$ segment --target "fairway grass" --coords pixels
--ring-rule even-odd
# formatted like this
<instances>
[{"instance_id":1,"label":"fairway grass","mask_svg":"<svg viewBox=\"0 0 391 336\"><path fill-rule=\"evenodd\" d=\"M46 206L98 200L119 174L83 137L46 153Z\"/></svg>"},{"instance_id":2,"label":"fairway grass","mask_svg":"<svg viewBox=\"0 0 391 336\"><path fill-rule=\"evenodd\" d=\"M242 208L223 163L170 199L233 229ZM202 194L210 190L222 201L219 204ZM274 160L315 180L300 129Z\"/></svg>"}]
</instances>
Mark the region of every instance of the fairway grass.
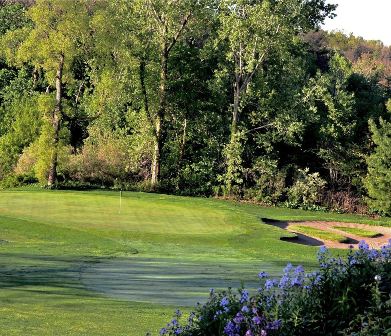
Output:
<instances>
[{"instance_id":1,"label":"fairway grass","mask_svg":"<svg viewBox=\"0 0 391 336\"><path fill-rule=\"evenodd\" d=\"M390 226L390 221L370 220L362 217L262 207L219 200L124 192L120 208L119 192L105 191L88 191L84 192L31 190L0 191L0 319L3 335L143 335L148 331L154 333L169 320L175 307L180 306L187 312L198 300L204 300L210 287L223 288L229 285L239 285L242 279L249 286L257 286L257 273L263 269L277 276L286 263L301 264L310 267L314 265L317 248L289 243L279 239L287 234L284 230L262 223L261 218L280 220L323 220L363 223Z\"/></svg>"}]
</instances>

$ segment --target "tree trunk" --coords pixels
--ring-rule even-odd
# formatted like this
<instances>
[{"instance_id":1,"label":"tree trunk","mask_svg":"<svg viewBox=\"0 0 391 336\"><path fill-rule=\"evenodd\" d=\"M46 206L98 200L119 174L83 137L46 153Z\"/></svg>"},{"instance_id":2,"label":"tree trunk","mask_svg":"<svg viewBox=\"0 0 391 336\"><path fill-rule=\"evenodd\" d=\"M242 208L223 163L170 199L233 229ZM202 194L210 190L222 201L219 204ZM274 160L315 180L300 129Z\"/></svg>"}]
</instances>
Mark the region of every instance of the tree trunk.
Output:
<instances>
[{"instance_id":1,"label":"tree trunk","mask_svg":"<svg viewBox=\"0 0 391 336\"><path fill-rule=\"evenodd\" d=\"M51 117L52 117L53 137L51 162L50 163L48 178L48 182L47 184L49 188L53 186L56 182L57 178L58 152L59 134L61 125L62 113L62 82L64 62L64 55L61 55L59 61L56 77L56 105Z\"/></svg>"},{"instance_id":2,"label":"tree trunk","mask_svg":"<svg viewBox=\"0 0 391 336\"><path fill-rule=\"evenodd\" d=\"M240 88L240 83L238 82L235 83L234 92L234 99L232 116L231 131L231 139L233 138L237 131L237 125L239 116L240 98L240 93L241 95Z\"/></svg>"},{"instance_id":3,"label":"tree trunk","mask_svg":"<svg viewBox=\"0 0 391 336\"><path fill-rule=\"evenodd\" d=\"M182 137L179 150L179 155L177 165L177 170L176 174L177 178L176 189L179 190L179 182L180 172L182 167L182 163L184 158L185 152L186 139L187 125L187 120L186 117L184 121L183 128Z\"/></svg>"},{"instance_id":4,"label":"tree trunk","mask_svg":"<svg viewBox=\"0 0 391 336\"><path fill-rule=\"evenodd\" d=\"M159 105L156 117L155 126L155 142L153 159L152 166L152 170L151 183L152 187L156 187L159 182L160 178L161 158L161 152L163 144L162 141L162 125L164 121L165 112L166 106L166 86L168 74L168 58L169 52L167 43L163 43L163 50L161 58L160 84L159 87Z\"/></svg>"}]
</instances>

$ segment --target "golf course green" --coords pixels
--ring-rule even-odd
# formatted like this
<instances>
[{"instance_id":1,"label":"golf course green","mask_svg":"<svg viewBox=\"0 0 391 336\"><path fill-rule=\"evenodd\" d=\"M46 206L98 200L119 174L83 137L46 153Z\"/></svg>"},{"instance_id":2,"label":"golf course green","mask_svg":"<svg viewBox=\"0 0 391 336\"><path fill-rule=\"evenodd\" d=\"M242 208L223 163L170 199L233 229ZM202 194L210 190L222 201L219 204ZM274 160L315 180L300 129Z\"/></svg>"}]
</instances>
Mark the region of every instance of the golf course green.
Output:
<instances>
[{"instance_id":1,"label":"golf course green","mask_svg":"<svg viewBox=\"0 0 391 336\"><path fill-rule=\"evenodd\" d=\"M369 219L364 217L278 208L269 208L220 200L128 192L121 193L113 191L49 191L30 189L0 191L0 312L1 334L8 335L145 335L149 330L153 335L167 322L177 307L187 311L198 302L206 299L209 288L223 288L244 285L254 289L257 285L257 275L262 269L278 276L286 262L310 267L314 265L317 248L279 240L292 234L284 230L262 222L262 217L277 220L319 220L362 223L390 226L391 220Z\"/></svg>"}]
</instances>

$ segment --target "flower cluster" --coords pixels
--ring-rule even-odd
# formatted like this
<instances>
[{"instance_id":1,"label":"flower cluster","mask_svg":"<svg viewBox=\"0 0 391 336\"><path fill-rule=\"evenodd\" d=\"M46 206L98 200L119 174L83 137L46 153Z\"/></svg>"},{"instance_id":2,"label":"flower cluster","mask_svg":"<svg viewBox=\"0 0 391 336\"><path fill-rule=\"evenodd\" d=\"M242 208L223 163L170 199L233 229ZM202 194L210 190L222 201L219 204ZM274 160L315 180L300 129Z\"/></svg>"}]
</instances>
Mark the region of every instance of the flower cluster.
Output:
<instances>
[{"instance_id":1,"label":"flower cluster","mask_svg":"<svg viewBox=\"0 0 391 336\"><path fill-rule=\"evenodd\" d=\"M369 316L376 316L376 321L380 321L374 326L380 330L390 312L391 302L391 241L379 250L372 249L362 240L356 250L351 249L346 257L333 257L331 252L323 246L318 253L319 268L316 272L306 273L301 265L294 267L291 263L286 266L281 277L275 279L265 272L258 273L260 285L257 291L253 293L244 288L236 290L229 289L222 292L211 290L208 301L203 305L199 305L194 313L190 315L184 326L179 325L180 311L176 312L174 319L161 330L160 335L205 336L211 335L228 336L262 336L314 334L315 330L322 330L323 334L341 333L347 335L359 335L365 319ZM373 324L373 317L370 322Z\"/></svg>"}]
</instances>

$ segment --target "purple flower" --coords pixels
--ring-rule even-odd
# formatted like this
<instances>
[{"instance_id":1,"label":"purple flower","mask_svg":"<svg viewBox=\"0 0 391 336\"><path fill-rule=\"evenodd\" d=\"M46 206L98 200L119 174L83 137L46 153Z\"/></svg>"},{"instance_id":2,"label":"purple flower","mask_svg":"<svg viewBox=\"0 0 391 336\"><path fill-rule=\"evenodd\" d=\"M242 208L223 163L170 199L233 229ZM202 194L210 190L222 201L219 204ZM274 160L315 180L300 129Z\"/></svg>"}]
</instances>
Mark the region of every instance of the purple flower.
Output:
<instances>
[{"instance_id":1,"label":"purple flower","mask_svg":"<svg viewBox=\"0 0 391 336\"><path fill-rule=\"evenodd\" d=\"M284 267L284 272L285 274L290 273L293 268L292 264L290 263L289 262L285 268Z\"/></svg>"},{"instance_id":2,"label":"purple flower","mask_svg":"<svg viewBox=\"0 0 391 336\"><path fill-rule=\"evenodd\" d=\"M303 282L302 279L298 278L300 277L296 277L292 279L291 284L293 286L300 286L298 287L302 286Z\"/></svg>"},{"instance_id":3,"label":"purple flower","mask_svg":"<svg viewBox=\"0 0 391 336\"><path fill-rule=\"evenodd\" d=\"M267 336L267 332L265 330L261 330L260 335L261 336Z\"/></svg>"},{"instance_id":4,"label":"purple flower","mask_svg":"<svg viewBox=\"0 0 391 336\"><path fill-rule=\"evenodd\" d=\"M280 281L278 287L282 289L286 287L288 284L290 279L289 276L285 275L280 279Z\"/></svg>"},{"instance_id":5,"label":"purple flower","mask_svg":"<svg viewBox=\"0 0 391 336\"><path fill-rule=\"evenodd\" d=\"M159 334L161 335L165 335L167 333L167 329L165 328L163 328L161 329Z\"/></svg>"},{"instance_id":6,"label":"purple flower","mask_svg":"<svg viewBox=\"0 0 391 336\"><path fill-rule=\"evenodd\" d=\"M224 313L220 310L216 311L216 312L214 316L214 320L216 320L218 316L222 315Z\"/></svg>"},{"instance_id":7,"label":"purple flower","mask_svg":"<svg viewBox=\"0 0 391 336\"><path fill-rule=\"evenodd\" d=\"M265 285L265 289L269 290L273 288L275 285L275 281L273 280L267 279L269 280L266 280L264 287Z\"/></svg>"},{"instance_id":8,"label":"purple flower","mask_svg":"<svg viewBox=\"0 0 391 336\"><path fill-rule=\"evenodd\" d=\"M263 271L259 273L258 276L260 279L263 279L268 277L270 275L266 272L263 272Z\"/></svg>"},{"instance_id":9,"label":"purple flower","mask_svg":"<svg viewBox=\"0 0 391 336\"><path fill-rule=\"evenodd\" d=\"M227 297L223 297L223 298L220 303L221 306L223 307L227 307L227 306L229 303L229 299Z\"/></svg>"},{"instance_id":10,"label":"purple flower","mask_svg":"<svg viewBox=\"0 0 391 336\"><path fill-rule=\"evenodd\" d=\"M239 331L237 326L231 321L229 321L225 327L224 329L224 333L228 336L235 336L235 334Z\"/></svg>"},{"instance_id":11,"label":"purple flower","mask_svg":"<svg viewBox=\"0 0 391 336\"><path fill-rule=\"evenodd\" d=\"M258 316L256 316L252 318L253 323L257 325L260 325L262 321L260 317Z\"/></svg>"},{"instance_id":12,"label":"purple flower","mask_svg":"<svg viewBox=\"0 0 391 336\"><path fill-rule=\"evenodd\" d=\"M376 260L379 256L379 252L375 249L371 249L369 252L369 256L368 254L369 259L373 261L374 260Z\"/></svg>"},{"instance_id":13,"label":"purple flower","mask_svg":"<svg viewBox=\"0 0 391 336\"><path fill-rule=\"evenodd\" d=\"M182 329L181 328L177 328L174 332L175 335L180 335L182 333Z\"/></svg>"},{"instance_id":14,"label":"purple flower","mask_svg":"<svg viewBox=\"0 0 391 336\"><path fill-rule=\"evenodd\" d=\"M241 294L241 296L240 303L244 303L244 302L248 301L249 297L249 292L247 290L243 290Z\"/></svg>"},{"instance_id":15,"label":"purple flower","mask_svg":"<svg viewBox=\"0 0 391 336\"><path fill-rule=\"evenodd\" d=\"M241 310L243 313L247 313L251 310L246 306L243 306Z\"/></svg>"},{"instance_id":16,"label":"purple flower","mask_svg":"<svg viewBox=\"0 0 391 336\"><path fill-rule=\"evenodd\" d=\"M281 327L282 323L282 321L280 320L276 320L272 322L270 322L268 323L266 328L270 330L277 330Z\"/></svg>"},{"instance_id":17,"label":"purple flower","mask_svg":"<svg viewBox=\"0 0 391 336\"><path fill-rule=\"evenodd\" d=\"M304 273L304 267L301 265L300 265L296 267L295 271L294 271L296 275L303 273Z\"/></svg>"},{"instance_id":18,"label":"purple flower","mask_svg":"<svg viewBox=\"0 0 391 336\"><path fill-rule=\"evenodd\" d=\"M326 246L321 246L319 250L317 255L318 261L322 260L328 252L328 250Z\"/></svg>"},{"instance_id":19,"label":"purple flower","mask_svg":"<svg viewBox=\"0 0 391 336\"><path fill-rule=\"evenodd\" d=\"M242 313L240 312L239 311L233 320L236 324L240 324L244 321L244 317Z\"/></svg>"},{"instance_id":20,"label":"purple flower","mask_svg":"<svg viewBox=\"0 0 391 336\"><path fill-rule=\"evenodd\" d=\"M360 250L364 251L368 251L369 249L369 245L363 240L359 242L358 246Z\"/></svg>"},{"instance_id":21,"label":"purple flower","mask_svg":"<svg viewBox=\"0 0 391 336\"><path fill-rule=\"evenodd\" d=\"M247 330L246 334L244 335L247 336L253 336L253 334L251 330Z\"/></svg>"},{"instance_id":22,"label":"purple flower","mask_svg":"<svg viewBox=\"0 0 391 336\"><path fill-rule=\"evenodd\" d=\"M348 258L348 262L350 266L352 266L358 264L358 263L357 259L353 256L349 256Z\"/></svg>"}]
</instances>

